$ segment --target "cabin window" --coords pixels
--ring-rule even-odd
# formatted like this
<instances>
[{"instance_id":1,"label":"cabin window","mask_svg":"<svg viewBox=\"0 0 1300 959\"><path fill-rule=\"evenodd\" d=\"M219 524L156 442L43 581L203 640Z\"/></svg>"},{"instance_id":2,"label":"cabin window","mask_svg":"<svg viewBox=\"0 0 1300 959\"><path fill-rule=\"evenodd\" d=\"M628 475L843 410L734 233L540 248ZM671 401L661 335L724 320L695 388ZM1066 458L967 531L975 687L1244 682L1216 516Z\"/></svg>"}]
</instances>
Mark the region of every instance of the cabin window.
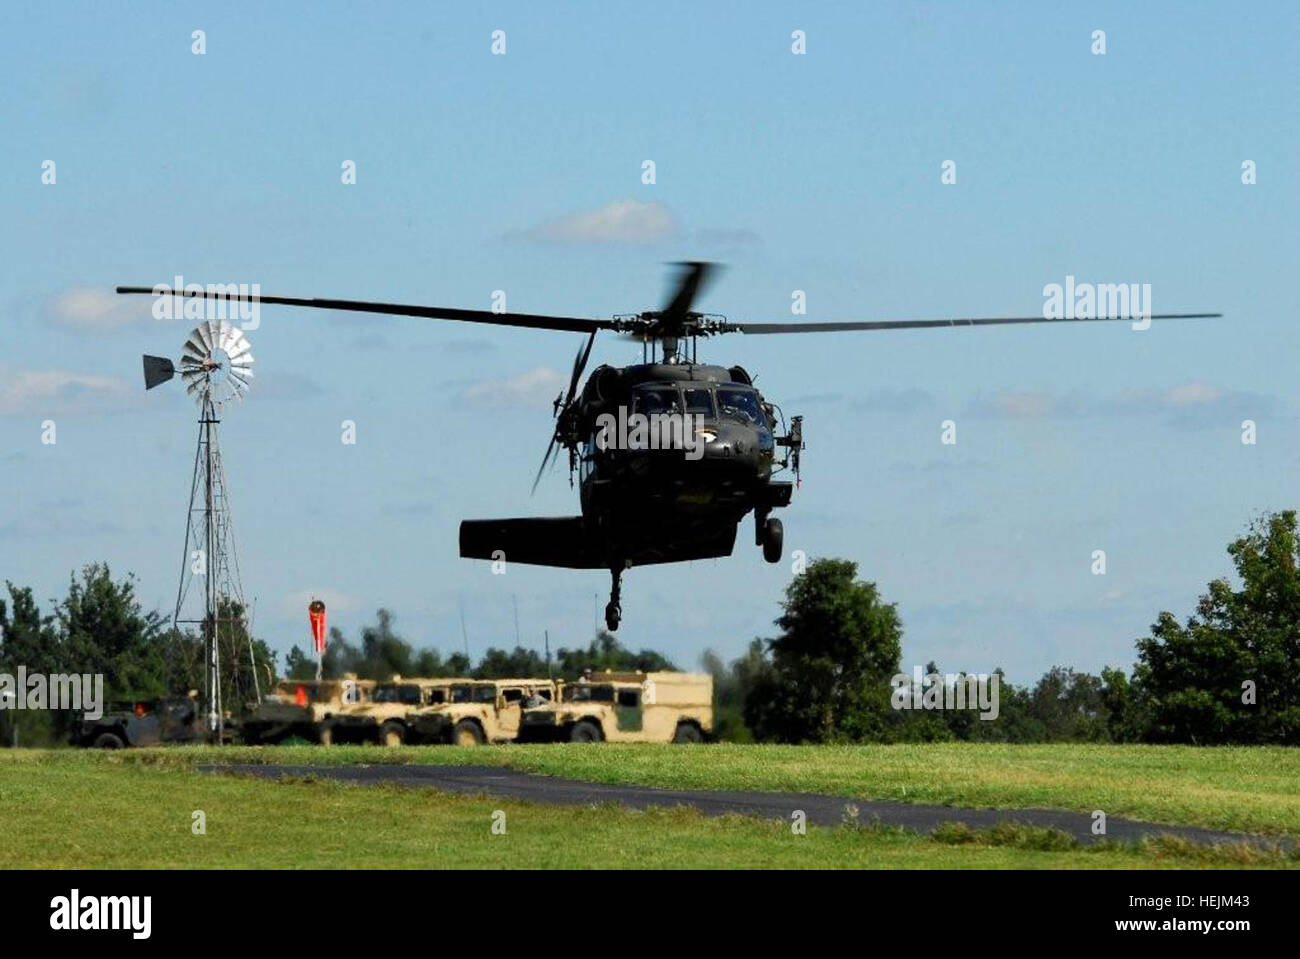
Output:
<instances>
[{"instance_id":1,"label":"cabin window","mask_svg":"<svg viewBox=\"0 0 1300 959\"><path fill-rule=\"evenodd\" d=\"M621 707L634 708L639 705L639 695L640 691L636 689L620 689L617 694L617 704Z\"/></svg>"},{"instance_id":2,"label":"cabin window","mask_svg":"<svg viewBox=\"0 0 1300 959\"><path fill-rule=\"evenodd\" d=\"M684 393L685 399L685 412L710 418L714 417L714 406L711 392L706 389L686 389Z\"/></svg>"}]
</instances>

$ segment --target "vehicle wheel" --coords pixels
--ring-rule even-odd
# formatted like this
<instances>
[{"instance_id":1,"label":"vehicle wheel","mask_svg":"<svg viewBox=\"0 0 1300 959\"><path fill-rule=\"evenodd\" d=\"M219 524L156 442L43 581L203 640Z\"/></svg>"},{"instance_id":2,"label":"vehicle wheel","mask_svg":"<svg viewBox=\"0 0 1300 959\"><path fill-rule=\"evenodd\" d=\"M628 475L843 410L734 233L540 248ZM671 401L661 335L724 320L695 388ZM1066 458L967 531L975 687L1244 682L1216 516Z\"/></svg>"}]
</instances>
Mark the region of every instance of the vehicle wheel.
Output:
<instances>
[{"instance_id":1,"label":"vehicle wheel","mask_svg":"<svg viewBox=\"0 0 1300 959\"><path fill-rule=\"evenodd\" d=\"M607 606L605 612L607 627L611 632L616 631L619 626L621 614L621 607L611 602Z\"/></svg>"},{"instance_id":2,"label":"vehicle wheel","mask_svg":"<svg viewBox=\"0 0 1300 959\"><path fill-rule=\"evenodd\" d=\"M330 746L334 744L334 732L331 726L323 726L318 733L317 740L320 745L326 746Z\"/></svg>"},{"instance_id":3,"label":"vehicle wheel","mask_svg":"<svg viewBox=\"0 0 1300 959\"><path fill-rule=\"evenodd\" d=\"M124 748L126 744L122 737L115 733L111 732L103 732L98 735L93 742L94 748L111 749L117 749Z\"/></svg>"},{"instance_id":4,"label":"vehicle wheel","mask_svg":"<svg viewBox=\"0 0 1300 959\"><path fill-rule=\"evenodd\" d=\"M783 549L783 526L780 520L775 518L769 518L764 526L763 549L764 559L770 563L777 563L781 560Z\"/></svg>"},{"instance_id":5,"label":"vehicle wheel","mask_svg":"<svg viewBox=\"0 0 1300 959\"><path fill-rule=\"evenodd\" d=\"M380 742L387 747L397 747L403 745L405 730L401 723L390 721L384 723L380 732Z\"/></svg>"},{"instance_id":6,"label":"vehicle wheel","mask_svg":"<svg viewBox=\"0 0 1300 959\"><path fill-rule=\"evenodd\" d=\"M468 720L463 720L454 727L452 738L452 744L459 746L475 746L483 744L484 740L483 732L476 722Z\"/></svg>"},{"instance_id":7,"label":"vehicle wheel","mask_svg":"<svg viewBox=\"0 0 1300 959\"><path fill-rule=\"evenodd\" d=\"M692 723L681 723L677 727L674 737L673 742L679 744L697 744L703 742L703 736L700 728Z\"/></svg>"},{"instance_id":8,"label":"vehicle wheel","mask_svg":"<svg viewBox=\"0 0 1300 959\"><path fill-rule=\"evenodd\" d=\"M574 725L569 736L570 742L600 742L604 738L600 726L589 720L583 720Z\"/></svg>"}]
</instances>

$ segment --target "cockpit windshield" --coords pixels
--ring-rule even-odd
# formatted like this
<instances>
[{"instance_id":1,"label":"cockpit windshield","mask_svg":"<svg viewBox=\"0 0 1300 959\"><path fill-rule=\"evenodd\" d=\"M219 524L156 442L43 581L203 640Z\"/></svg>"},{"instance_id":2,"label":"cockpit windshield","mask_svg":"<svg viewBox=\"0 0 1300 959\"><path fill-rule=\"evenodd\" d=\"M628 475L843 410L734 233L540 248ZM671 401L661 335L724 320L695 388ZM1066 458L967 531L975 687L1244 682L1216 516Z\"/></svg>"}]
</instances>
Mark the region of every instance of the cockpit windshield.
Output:
<instances>
[{"instance_id":1,"label":"cockpit windshield","mask_svg":"<svg viewBox=\"0 0 1300 959\"><path fill-rule=\"evenodd\" d=\"M648 416L658 414L681 412L677 390L670 388L645 388L634 391L634 401L633 412Z\"/></svg>"},{"instance_id":2,"label":"cockpit windshield","mask_svg":"<svg viewBox=\"0 0 1300 959\"><path fill-rule=\"evenodd\" d=\"M760 407L757 394L751 390L729 389L718 389L719 416L745 420L756 424L766 426L767 420Z\"/></svg>"},{"instance_id":3,"label":"cockpit windshield","mask_svg":"<svg viewBox=\"0 0 1300 959\"><path fill-rule=\"evenodd\" d=\"M685 404L685 412L710 419L714 418L714 407L711 392L707 389L693 389L689 388L684 390Z\"/></svg>"}]
</instances>

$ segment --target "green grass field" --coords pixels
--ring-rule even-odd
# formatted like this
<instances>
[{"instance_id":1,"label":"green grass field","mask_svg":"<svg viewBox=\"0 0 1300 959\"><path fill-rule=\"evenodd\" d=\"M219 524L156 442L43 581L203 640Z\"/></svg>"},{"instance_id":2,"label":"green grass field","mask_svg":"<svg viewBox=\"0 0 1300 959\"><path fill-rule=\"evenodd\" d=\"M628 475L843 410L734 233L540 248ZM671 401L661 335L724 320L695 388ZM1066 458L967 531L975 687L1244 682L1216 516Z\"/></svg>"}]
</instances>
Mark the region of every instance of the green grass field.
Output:
<instances>
[{"instance_id":1,"label":"green grass field","mask_svg":"<svg viewBox=\"0 0 1300 959\"><path fill-rule=\"evenodd\" d=\"M478 749L346 747L184 748L116 751L4 750L0 759L0 867L414 867L418 868L677 867L1079 868L1300 866L1297 856L1241 848L1209 849L1173 840L1079 848L1060 833L1010 827L979 835L955 828L932 838L876 826L808 827L807 835L794 835L789 824L741 817L710 819L689 810L636 811L610 806L584 808L540 805L387 786L357 786L309 779L277 782L194 773L194 762L393 762L493 764L596 781L682 787L820 792L838 795L1002 808L1043 806L1144 820L1300 838L1300 751L1278 748L1223 749L1190 747L936 744L840 747L713 746L602 746L496 746ZM206 813L206 836L191 833L193 810ZM492 834L493 812L505 812L506 833Z\"/></svg>"}]
</instances>

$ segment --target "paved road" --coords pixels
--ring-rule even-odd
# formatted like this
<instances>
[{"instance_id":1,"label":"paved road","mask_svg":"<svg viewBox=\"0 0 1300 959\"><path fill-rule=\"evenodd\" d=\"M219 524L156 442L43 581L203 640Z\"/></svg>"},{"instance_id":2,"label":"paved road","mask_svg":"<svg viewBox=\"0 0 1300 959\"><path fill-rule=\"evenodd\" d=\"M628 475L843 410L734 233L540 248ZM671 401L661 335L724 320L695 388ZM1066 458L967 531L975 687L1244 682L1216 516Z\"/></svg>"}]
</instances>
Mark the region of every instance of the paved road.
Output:
<instances>
[{"instance_id":1,"label":"paved road","mask_svg":"<svg viewBox=\"0 0 1300 959\"><path fill-rule=\"evenodd\" d=\"M857 807L857 820L865 824L877 819L882 824L928 833L944 822L963 822L976 830L1009 820L1063 830L1084 844L1103 838L1127 842L1162 833L1202 843L1245 842L1271 845L1275 840L1193 827L1156 825L1107 816L1107 836L1093 836L1091 815L1045 809L988 810L836 797L819 794L666 789L656 787L594 783L540 775L498 767L377 764L339 765L224 764L199 766L200 771L248 774L261 777L309 776L369 785L388 784L431 788L459 794L490 795L541 803L579 805L620 803L633 808L693 806L706 815L743 814L789 821L794 810L804 810L809 823L831 827L844 822L850 807Z\"/></svg>"}]
</instances>

